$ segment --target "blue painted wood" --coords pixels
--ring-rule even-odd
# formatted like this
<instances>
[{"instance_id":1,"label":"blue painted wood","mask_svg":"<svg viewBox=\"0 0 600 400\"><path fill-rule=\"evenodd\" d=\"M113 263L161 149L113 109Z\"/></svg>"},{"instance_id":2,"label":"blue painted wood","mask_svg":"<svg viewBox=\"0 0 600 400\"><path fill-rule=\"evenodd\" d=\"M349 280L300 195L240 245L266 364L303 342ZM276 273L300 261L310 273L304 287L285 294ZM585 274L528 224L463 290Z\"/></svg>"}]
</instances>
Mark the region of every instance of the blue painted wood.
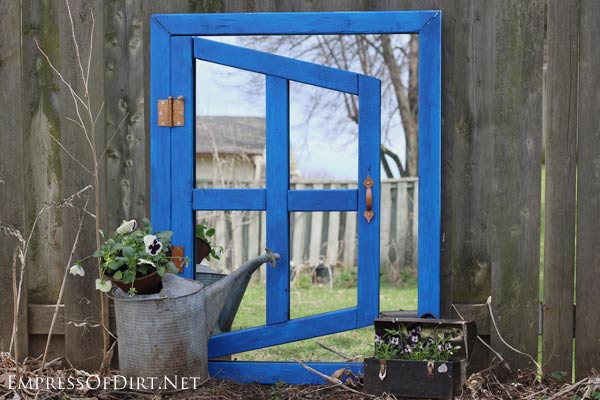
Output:
<instances>
[{"instance_id":1,"label":"blue painted wood","mask_svg":"<svg viewBox=\"0 0 600 400\"><path fill-rule=\"evenodd\" d=\"M346 190L290 190L288 193L288 211L357 211L358 191L355 189L348 189Z\"/></svg>"},{"instance_id":2,"label":"blue painted wood","mask_svg":"<svg viewBox=\"0 0 600 400\"><path fill-rule=\"evenodd\" d=\"M237 361L209 361L209 373L211 377L219 379L229 379L244 383L248 383L259 382L263 384L274 384L280 382L284 382L288 384L323 384L327 383L323 378L307 370L302 366L295 362L259 362ZM339 369L346 368L358 376L364 372L364 363L316 362L305 362L306 365L322 373L330 376Z\"/></svg>"},{"instance_id":3,"label":"blue painted wood","mask_svg":"<svg viewBox=\"0 0 600 400\"><path fill-rule=\"evenodd\" d=\"M157 126L158 116L158 99L163 99L171 95L170 82L170 54L171 38L169 34L157 20L154 16L150 23L151 46L150 53L150 163L150 215L153 226L156 230L171 230L171 157L170 128Z\"/></svg>"},{"instance_id":4,"label":"blue painted wood","mask_svg":"<svg viewBox=\"0 0 600 400\"><path fill-rule=\"evenodd\" d=\"M267 268L266 299L266 318L267 324L275 324L289 320L290 305L289 294L290 285L289 266L289 217L287 201L289 186L289 81L278 77L266 76L266 83L266 189L267 194L266 237L266 244L269 249L281 256L275 268Z\"/></svg>"},{"instance_id":5,"label":"blue painted wood","mask_svg":"<svg viewBox=\"0 0 600 400\"><path fill-rule=\"evenodd\" d=\"M209 342L208 355L211 358L277 345L324 335L336 333L361 327L357 322L357 309L354 307L346 309L291 320L277 324L261 326L222 334L212 337Z\"/></svg>"},{"instance_id":6,"label":"blue painted wood","mask_svg":"<svg viewBox=\"0 0 600 400\"><path fill-rule=\"evenodd\" d=\"M194 38L194 55L198 59L228 66L241 69L270 75L343 92L354 94L358 94L357 74L347 71L299 60L289 58L205 39Z\"/></svg>"},{"instance_id":7,"label":"blue painted wood","mask_svg":"<svg viewBox=\"0 0 600 400\"><path fill-rule=\"evenodd\" d=\"M266 209L266 189L243 189L226 188L222 189L193 189L193 204L192 208L195 210L249 210L262 211Z\"/></svg>"},{"instance_id":8,"label":"blue painted wood","mask_svg":"<svg viewBox=\"0 0 600 400\"><path fill-rule=\"evenodd\" d=\"M358 220L357 224L358 234L358 294L358 322L360 326L367 326L372 324L379 312L380 224L381 219L380 208L380 118L381 111L380 106L381 89L379 80L374 78L360 75L359 80L359 107L358 146L359 150L358 159ZM374 216L370 223L366 219L363 214L366 209L366 189L363 183L369 175L374 182L372 190L372 209Z\"/></svg>"},{"instance_id":9,"label":"blue painted wood","mask_svg":"<svg viewBox=\"0 0 600 400\"><path fill-rule=\"evenodd\" d=\"M419 40L419 177L419 215L418 266L419 270L418 289L418 315L431 314L439 318L440 314L440 260L441 238L441 11L420 31Z\"/></svg>"},{"instance_id":10,"label":"blue painted wood","mask_svg":"<svg viewBox=\"0 0 600 400\"><path fill-rule=\"evenodd\" d=\"M170 128L172 170L177 172L171 183L171 228L173 232L172 242L173 246L184 246L184 254L190 260L194 260L194 214L192 208L192 191L195 185L195 102L194 85L195 69L193 57L192 39L188 37L171 37L171 91L173 97L183 96L185 101L184 120L184 126ZM195 279L195 262L190 262L184 269L181 275L187 278Z\"/></svg>"},{"instance_id":11,"label":"blue painted wood","mask_svg":"<svg viewBox=\"0 0 600 400\"><path fill-rule=\"evenodd\" d=\"M172 35L199 35L203 36L236 35L267 35L290 34L304 35L321 34L358 34L381 33L416 33L422 29L432 17L436 15L437 11L404 11L400 12L350 12L288 13L202 14L180 15L155 15Z\"/></svg>"}]
</instances>

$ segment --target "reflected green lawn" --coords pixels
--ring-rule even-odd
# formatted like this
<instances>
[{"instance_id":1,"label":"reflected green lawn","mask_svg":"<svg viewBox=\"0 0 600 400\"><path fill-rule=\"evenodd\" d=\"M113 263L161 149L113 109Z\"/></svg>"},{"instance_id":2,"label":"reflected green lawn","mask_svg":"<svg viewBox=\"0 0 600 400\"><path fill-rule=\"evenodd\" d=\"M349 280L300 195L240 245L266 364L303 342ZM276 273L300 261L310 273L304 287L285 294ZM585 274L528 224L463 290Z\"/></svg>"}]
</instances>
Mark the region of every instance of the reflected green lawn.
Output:
<instances>
[{"instance_id":1,"label":"reflected green lawn","mask_svg":"<svg viewBox=\"0 0 600 400\"><path fill-rule=\"evenodd\" d=\"M234 355L233 359L244 360L277 361L292 361L297 359L307 361L344 361L341 357L319 346L317 342L351 357L358 357L359 361L365 356L370 356L372 352L373 330L372 326L366 328L305 340ZM291 292L291 318L298 318L338 309L356 306L356 288L333 288L314 286L306 288L293 288ZM241 329L265 324L265 285L254 284L249 286L243 300L233 325L233 330ZM394 285L387 283L382 283L380 290L380 310L412 310L417 308L417 289L415 285Z\"/></svg>"}]
</instances>

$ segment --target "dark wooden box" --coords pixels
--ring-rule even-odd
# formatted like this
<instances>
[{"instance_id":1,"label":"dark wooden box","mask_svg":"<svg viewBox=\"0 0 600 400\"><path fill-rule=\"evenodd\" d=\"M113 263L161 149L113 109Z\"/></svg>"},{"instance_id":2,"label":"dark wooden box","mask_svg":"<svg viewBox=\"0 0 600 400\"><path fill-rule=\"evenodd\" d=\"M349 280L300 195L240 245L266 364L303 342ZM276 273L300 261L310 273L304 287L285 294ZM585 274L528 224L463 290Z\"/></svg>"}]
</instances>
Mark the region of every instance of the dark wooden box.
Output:
<instances>
[{"instance_id":1,"label":"dark wooden box","mask_svg":"<svg viewBox=\"0 0 600 400\"><path fill-rule=\"evenodd\" d=\"M428 361L396 360L386 360L386 374L383 380L379 379L380 371L380 361L375 358L365 358L364 363L364 383L365 389L368 393L379 396L385 393L403 397L420 398L450 399L459 394L466 377L466 364L465 360L442 362L433 362L433 368L428 367Z\"/></svg>"},{"instance_id":2,"label":"dark wooden box","mask_svg":"<svg viewBox=\"0 0 600 400\"><path fill-rule=\"evenodd\" d=\"M366 392L377 395L385 393L403 397L449 399L460 393L466 378L466 365L471 355L477 336L477 330L474 322L468 321L398 317L391 313L374 320L375 334L383 339L387 330L410 330L418 326L423 335L449 330L454 331L460 348L445 362L432 362L433 366L428 366L429 361L420 361L396 359L385 360L385 367L386 373L384 379L380 379L380 360L376 358L366 358L364 362L364 384Z\"/></svg>"}]
</instances>

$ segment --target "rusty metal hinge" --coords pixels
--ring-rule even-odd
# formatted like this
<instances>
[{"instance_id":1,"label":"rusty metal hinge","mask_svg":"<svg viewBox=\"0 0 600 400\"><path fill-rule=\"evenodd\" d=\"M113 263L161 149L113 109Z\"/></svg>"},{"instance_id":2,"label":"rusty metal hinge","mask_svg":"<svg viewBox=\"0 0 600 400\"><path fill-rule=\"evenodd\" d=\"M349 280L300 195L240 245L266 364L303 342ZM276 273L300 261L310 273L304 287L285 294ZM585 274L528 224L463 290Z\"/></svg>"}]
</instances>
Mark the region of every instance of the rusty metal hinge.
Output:
<instances>
[{"instance_id":1,"label":"rusty metal hinge","mask_svg":"<svg viewBox=\"0 0 600 400\"><path fill-rule=\"evenodd\" d=\"M158 126L165 127L175 127L184 126L184 97L179 95L176 99L169 95L168 99L158 99Z\"/></svg>"}]
</instances>

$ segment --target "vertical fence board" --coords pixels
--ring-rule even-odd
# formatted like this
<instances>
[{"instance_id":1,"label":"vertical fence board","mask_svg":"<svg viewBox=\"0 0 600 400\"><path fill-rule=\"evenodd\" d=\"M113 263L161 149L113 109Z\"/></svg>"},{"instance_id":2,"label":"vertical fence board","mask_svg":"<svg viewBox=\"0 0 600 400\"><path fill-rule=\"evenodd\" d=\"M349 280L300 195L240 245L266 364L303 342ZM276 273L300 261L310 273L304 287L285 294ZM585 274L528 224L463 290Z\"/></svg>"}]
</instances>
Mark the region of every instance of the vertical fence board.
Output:
<instances>
[{"instance_id":1,"label":"vertical fence board","mask_svg":"<svg viewBox=\"0 0 600 400\"><path fill-rule=\"evenodd\" d=\"M0 96L0 109L8 117L0 118L0 205L0 226L18 229L25 237L25 216L23 154L22 82L20 78L22 73L22 59L20 49L21 31L20 16L21 8L19 2L1 2L0 7L0 80L3 84L3 90L9 96ZM4 351L8 351L13 325L12 265L13 251L20 244L0 231L0 240L3 244L0 248L0 308L0 348ZM18 357L22 358L28 355L27 308L27 280L25 280L20 305L17 341Z\"/></svg>"},{"instance_id":2,"label":"vertical fence board","mask_svg":"<svg viewBox=\"0 0 600 400\"><path fill-rule=\"evenodd\" d=\"M409 256L405 262L406 264L410 263L412 265L418 265L418 252L413 250L417 248L418 244L419 218L419 185L418 181L414 181L410 187L412 191L412 196L409 195L405 203L404 209L411 210L408 203L412 203L412 211L408 213L407 219L412 229L410 233L410 241L406 241L404 248L405 248L405 252L410 250Z\"/></svg>"},{"instance_id":3,"label":"vertical fence board","mask_svg":"<svg viewBox=\"0 0 600 400\"><path fill-rule=\"evenodd\" d=\"M119 225L122 220L134 218L139 219L148 215L146 175L146 149L147 145L144 112L145 95L144 86L145 73L144 68L144 57L147 52L147 42L143 41L144 25L148 23L143 12L143 2L116 1L118 2L105 2L104 13L104 50L105 96L107 100L105 106L105 116L107 141L114 134L109 146L106 162L107 185L106 192L107 202L112 205L107 212L107 229L113 229Z\"/></svg>"},{"instance_id":4,"label":"vertical fence board","mask_svg":"<svg viewBox=\"0 0 600 400\"><path fill-rule=\"evenodd\" d=\"M321 250L322 242L321 238L322 234L322 227L324 219L324 212L311 212L311 222L309 246L309 250L308 261L310 265L319 265L319 262L321 254ZM323 184L314 184L312 190L323 190Z\"/></svg>"},{"instance_id":5,"label":"vertical fence board","mask_svg":"<svg viewBox=\"0 0 600 400\"><path fill-rule=\"evenodd\" d=\"M295 267L298 267L305 262L305 232L307 228L307 213L298 212L294 212L292 219L293 223L291 236L292 258ZM297 190L301 190L305 188L305 185L297 182L292 189Z\"/></svg>"},{"instance_id":6,"label":"vertical fence board","mask_svg":"<svg viewBox=\"0 0 600 400\"><path fill-rule=\"evenodd\" d=\"M443 9L442 38L442 115L442 251L441 255L442 295L442 314L448 315L451 303L484 303L491 291L491 272L490 265L491 251L489 201L491 185L493 145L493 98L494 88L495 36L494 27L495 11L493 2L465 1L436 3Z\"/></svg>"},{"instance_id":7,"label":"vertical fence board","mask_svg":"<svg viewBox=\"0 0 600 400\"><path fill-rule=\"evenodd\" d=\"M410 217L408 208L409 206L409 202L414 205L414 199L408 197L409 184L398 185L396 189L396 195L395 208L389 213L394 213L394 230L392 233L394 250L393 251L394 260L400 267L404 266L406 259L407 247L409 244L409 233ZM417 248L415 247L412 252L416 252Z\"/></svg>"},{"instance_id":8,"label":"vertical fence board","mask_svg":"<svg viewBox=\"0 0 600 400\"><path fill-rule=\"evenodd\" d=\"M347 268L351 268L356 267L357 263L357 216L357 212L347 212L345 216L344 237L343 255L342 259L343 265ZM356 189L356 184L349 184L348 189Z\"/></svg>"},{"instance_id":9,"label":"vertical fence board","mask_svg":"<svg viewBox=\"0 0 600 400\"><path fill-rule=\"evenodd\" d=\"M338 263L340 243L339 231L340 229L340 212L329 212L329 220L327 240L326 257L326 265L334 266ZM332 190L334 187L332 184Z\"/></svg>"},{"instance_id":10,"label":"vertical fence board","mask_svg":"<svg viewBox=\"0 0 600 400\"><path fill-rule=\"evenodd\" d=\"M389 255L393 245L391 233L392 209L391 211L392 203L392 187L395 184L389 183L387 184L381 183L380 224L380 262L382 271L388 271L391 266L391 261Z\"/></svg>"},{"instance_id":11,"label":"vertical fence board","mask_svg":"<svg viewBox=\"0 0 600 400\"><path fill-rule=\"evenodd\" d=\"M59 23L58 19L59 7L57 3L41 3L34 1L23 1L23 23L31 29L24 29L22 34L23 92L23 153L22 164L12 165L11 169L23 170L26 187L30 189L25 192L25 208L26 230L30 230L38 212L49 203L56 202L63 198L61 157L63 155L58 145L51 140L50 135L61 138L60 97L63 88L58 77L54 74L37 48L34 41L36 39L49 57L60 66L58 31ZM50 303L56 300L62 278L62 254L61 249L63 245L62 220L62 211L51 209L40 215L31 241L28 260L30 272L27 277L27 283L29 290L29 301L33 303ZM12 101L12 93L4 91L10 95Z\"/></svg>"},{"instance_id":12,"label":"vertical fence board","mask_svg":"<svg viewBox=\"0 0 600 400\"><path fill-rule=\"evenodd\" d=\"M600 236L598 232L600 213L600 93L600 48L597 43L600 32L600 3L596 1L581 0L580 7L579 89L578 127L577 231L576 289L577 293L576 324L576 377L581 378L588 375L592 369L600 370L600 317L600 304L597 293L600 280Z\"/></svg>"},{"instance_id":13,"label":"vertical fence board","mask_svg":"<svg viewBox=\"0 0 600 400\"><path fill-rule=\"evenodd\" d=\"M82 63L86 65L89 52L93 47L93 57L90 70L89 87L92 115L95 117L101 108L104 98L103 13L102 4L92 1L70 2L75 28L74 35L78 42ZM95 280L98 276L95 259L89 259L84 265L88 272L84 278L69 276L65 288L64 299L66 320L79 322L86 321L100 321L100 294L95 288ZM84 329L68 324L65 328L65 356L75 365L89 371L97 371L102 361L102 327ZM66 119L75 116L75 110L70 92L62 89L60 99L61 142L83 165L93 166L90 148L81 129ZM80 71L78 67L76 51L73 41L68 13L65 4L60 3L58 18L59 24L59 32L58 39L61 43L58 62L65 78L83 98L85 92ZM65 196L77 191L86 185L93 184L93 180L79 166L63 153L62 160L63 192ZM98 248L95 239L96 226L93 219L86 217L80 237L79 245L74 255L76 260L89 256ZM63 233L64 237L63 258L60 271L65 267L78 226L78 212L66 209L63 213ZM96 187L88 208L95 214L93 195L99 193L100 214L95 216L100 219L100 227L105 227L105 176L101 168L100 173L100 187ZM95 135L98 155L104 150L105 142L103 118L99 118L95 133L89 132L90 136ZM92 23L91 11L95 19L93 42L89 42ZM89 125L89 117L84 115L85 121Z\"/></svg>"},{"instance_id":14,"label":"vertical fence board","mask_svg":"<svg viewBox=\"0 0 600 400\"><path fill-rule=\"evenodd\" d=\"M242 211L231 211L231 220L232 238L231 242L232 250L232 258L233 266L232 270L235 269L243 263L243 243L242 236L244 220Z\"/></svg>"},{"instance_id":15,"label":"vertical fence board","mask_svg":"<svg viewBox=\"0 0 600 400\"><path fill-rule=\"evenodd\" d=\"M543 342L542 349L544 373L551 373L557 371L570 371L572 367L574 274L575 238L575 213L577 122L578 21L578 3L574 0L551 0L548 4L547 36L548 46L548 65L546 75L547 115L544 116L547 128L546 173L543 302ZM567 379L571 379L571 374L567 374Z\"/></svg>"},{"instance_id":16,"label":"vertical fence board","mask_svg":"<svg viewBox=\"0 0 600 400\"><path fill-rule=\"evenodd\" d=\"M495 1L496 11L496 62L494 103L495 115L492 198L489 209L494 225L494 241L492 255L492 303L500 333L506 341L519 350L536 357L538 348L538 317L540 217L541 150L543 49L544 39L544 1L523 2L516 0ZM530 360L507 348L496 332L492 331L492 345L505 356L513 369L534 367Z\"/></svg>"}]
</instances>

